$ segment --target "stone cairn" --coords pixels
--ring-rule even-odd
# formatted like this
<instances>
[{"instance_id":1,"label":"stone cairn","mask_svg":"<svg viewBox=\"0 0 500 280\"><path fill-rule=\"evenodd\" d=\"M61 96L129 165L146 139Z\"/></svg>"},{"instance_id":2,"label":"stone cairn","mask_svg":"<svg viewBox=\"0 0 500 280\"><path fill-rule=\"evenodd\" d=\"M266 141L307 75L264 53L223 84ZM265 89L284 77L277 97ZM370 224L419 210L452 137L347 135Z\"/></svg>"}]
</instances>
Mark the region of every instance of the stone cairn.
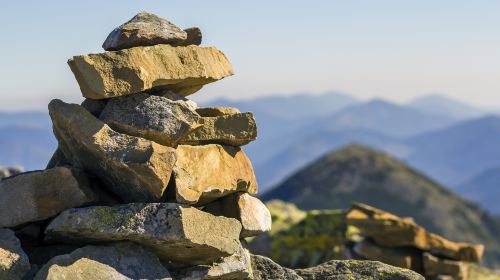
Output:
<instances>
[{"instance_id":1,"label":"stone cairn","mask_svg":"<svg viewBox=\"0 0 500 280\"><path fill-rule=\"evenodd\" d=\"M80 105L54 100L49 103L49 110L59 147L45 170L25 173L2 180L0 186L0 246L0 279L110 279L231 279L251 279L250 255L239 240L269 231L271 226L271 216L264 204L252 195L257 193L257 184L251 163L240 147L256 139L257 127L252 113L241 113L238 109L221 107L200 108L185 97L200 90L204 85L233 75L232 67L223 53L214 47L200 47L201 31L197 28L181 29L169 22L150 13L142 12L110 33L103 45L104 53L75 56L67 61L86 100Z\"/></svg>"},{"instance_id":2,"label":"stone cairn","mask_svg":"<svg viewBox=\"0 0 500 280\"><path fill-rule=\"evenodd\" d=\"M480 262L484 252L484 246L474 244L453 242L441 236L429 232L417 224L410 218L401 218L395 215L361 203L354 203L352 207L346 214L346 223L360 230L360 237L349 246L348 257L362 259L375 260L398 267L410 269L424 275L426 279L453 280L479 279L469 275L469 268Z\"/></svg>"}]
</instances>

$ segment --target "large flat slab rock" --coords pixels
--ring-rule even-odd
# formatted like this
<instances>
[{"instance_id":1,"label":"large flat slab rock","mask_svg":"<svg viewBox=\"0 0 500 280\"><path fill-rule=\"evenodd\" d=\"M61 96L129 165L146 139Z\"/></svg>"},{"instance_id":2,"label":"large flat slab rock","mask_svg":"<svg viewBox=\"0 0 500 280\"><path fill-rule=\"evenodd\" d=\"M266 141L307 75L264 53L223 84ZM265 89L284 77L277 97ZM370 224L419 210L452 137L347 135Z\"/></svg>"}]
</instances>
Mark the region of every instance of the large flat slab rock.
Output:
<instances>
[{"instance_id":1,"label":"large flat slab rock","mask_svg":"<svg viewBox=\"0 0 500 280\"><path fill-rule=\"evenodd\" d=\"M250 161L241 149L236 147L212 144L200 146L180 145L176 148L177 157L177 161L174 167L173 180L175 187L175 200L179 203L193 205L203 205L235 192L246 192L251 194L255 194L258 188L254 172Z\"/></svg>"},{"instance_id":2,"label":"large flat slab rock","mask_svg":"<svg viewBox=\"0 0 500 280\"><path fill-rule=\"evenodd\" d=\"M57 167L49 170L23 173L0 181L0 219L0 227L12 227L32 222L46 220L69 208L78 207L97 201L98 197L90 188L89 181L83 172L79 170L62 167Z\"/></svg>"},{"instance_id":3,"label":"large flat slab rock","mask_svg":"<svg viewBox=\"0 0 500 280\"><path fill-rule=\"evenodd\" d=\"M0 279L5 280L18 280L22 279L28 273L30 269L30 265L28 257L22 249L20 241L16 237L13 231L6 229L0 229Z\"/></svg>"},{"instance_id":4,"label":"large flat slab rock","mask_svg":"<svg viewBox=\"0 0 500 280\"><path fill-rule=\"evenodd\" d=\"M203 210L215 215L223 216L238 219L242 224L241 238L256 236L271 231L272 221L271 214L265 205L258 199L246 193L234 193L236 194L229 195L214 202L206 206Z\"/></svg>"},{"instance_id":5,"label":"large flat slab rock","mask_svg":"<svg viewBox=\"0 0 500 280\"><path fill-rule=\"evenodd\" d=\"M159 203L144 204L139 203L109 207L93 207L67 210L54 219L46 229L46 240L50 242L65 242L69 243L107 241L131 241L144 245L152 250L165 261L192 264L208 264L216 261L220 258L229 256L237 252L240 246L239 237L241 226L237 220L223 217L218 217L201 211L193 207L184 207L177 204Z\"/></svg>"},{"instance_id":6,"label":"large flat slab rock","mask_svg":"<svg viewBox=\"0 0 500 280\"><path fill-rule=\"evenodd\" d=\"M152 141L119 133L113 130L107 125L100 121L79 105L73 104L67 104L59 100L53 100L49 105L49 110L53 125L54 132L59 143L59 148L66 159L76 166L80 166L86 171L99 178L108 189L127 202L154 202L160 200L166 188L171 176L173 166L175 162L175 150L170 147L163 146Z\"/></svg>"},{"instance_id":7,"label":"large flat slab rock","mask_svg":"<svg viewBox=\"0 0 500 280\"><path fill-rule=\"evenodd\" d=\"M148 47L137 47L120 51L75 56L69 59L68 63L78 82L84 97L94 99L103 99L136 93L152 89L169 89L182 96L187 96L199 90L204 85L221 79L233 75L233 70L228 60L222 52L213 47L200 47L192 45L184 47L174 47L167 45L157 45Z\"/></svg>"},{"instance_id":8,"label":"large flat slab rock","mask_svg":"<svg viewBox=\"0 0 500 280\"><path fill-rule=\"evenodd\" d=\"M110 99L99 118L117 132L145 138L167 146L176 146L180 140L201 125L201 117L194 111L183 101L173 101L164 97L142 93Z\"/></svg>"},{"instance_id":9,"label":"large flat slab rock","mask_svg":"<svg viewBox=\"0 0 500 280\"><path fill-rule=\"evenodd\" d=\"M391 280L425 280L425 278L419 274L410 270L391 266L380 262L372 261L344 260L332 260L314 267L305 269L298 269L294 271L305 280L328 280L332 279L339 280L364 279Z\"/></svg>"},{"instance_id":10,"label":"large flat slab rock","mask_svg":"<svg viewBox=\"0 0 500 280\"><path fill-rule=\"evenodd\" d=\"M377 244L388 247L415 247L422 250L431 252L434 255L443 256L452 259L473 262L480 262L484 251L484 246L474 244L453 242L442 237L436 234L430 233L410 219L404 219L390 213L359 203L354 203L353 206L347 214L346 219L347 224L354 226L360 229L363 235L372 238Z\"/></svg>"},{"instance_id":11,"label":"large flat slab rock","mask_svg":"<svg viewBox=\"0 0 500 280\"><path fill-rule=\"evenodd\" d=\"M62 255L55 257L42 267L36 275L34 279L39 280L66 280L70 279L75 280L106 280L110 279L117 280L150 279L172 280L169 272L161 263L157 256L138 245L131 243L118 243L113 245L101 246L87 246L76 250L68 254Z\"/></svg>"},{"instance_id":12,"label":"large flat slab rock","mask_svg":"<svg viewBox=\"0 0 500 280\"><path fill-rule=\"evenodd\" d=\"M215 143L218 144L234 146L244 146L257 138L257 126L252 113L248 112L246 113L238 113L212 117L203 117L201 123L201 127L187 134L180 142L182 144L198 145Z\"/></svg>"},{"instance_id":13,"label":"large flat slab rock","mask_svg":"<svg viewBox=\"0 0 500 280\"><path fill-rule=\"evenodd\" d=\"M158 44L168 44L175 45L184 42L188 37L186 32L165 19L161 18L154 14L142 11L127 22L114 29L108 36L102 46L106 51L125 49L140 46L150 46Z\"/></svg>"}]
</instances>

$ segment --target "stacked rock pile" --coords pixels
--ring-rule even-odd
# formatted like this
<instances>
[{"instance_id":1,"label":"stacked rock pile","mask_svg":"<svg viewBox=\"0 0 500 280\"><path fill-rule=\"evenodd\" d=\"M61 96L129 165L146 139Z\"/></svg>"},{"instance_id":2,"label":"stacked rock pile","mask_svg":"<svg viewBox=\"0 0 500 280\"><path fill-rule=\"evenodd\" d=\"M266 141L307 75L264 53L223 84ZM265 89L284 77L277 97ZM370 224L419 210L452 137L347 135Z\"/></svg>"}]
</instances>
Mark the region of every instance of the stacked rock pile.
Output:
<instances>
[{"instance_id":1,"label":"stacked rock pile","mask_svg":"<svg viewBox=\"0 0 500 280\"><path fill-rule=\"evenodd\" d=\"M465 280L469 279L469 266L480 262L484 251L484 246L467 243L458 243L450 241L441 236L428 232L411 219L399 217L390 213L359 203L355 203L346 215L346 223L359 229L363 238L352 244L349 253L350 257L380 261L398 267L407 268L420 273L428 279L443 279Z\"/></svg>"},{"instance_id":2,"label":"stacked rock pile","mask_svg":"<svg viewBox=\"0 0 500 280\"><path fill-rule=\"evenodd\" d=\"M49 103L49 112L59 146L45 170L23 173L1 180L0 186L0 279L300 279L345 279L346 275L369 276L384 279L381 275L391 275L392 279L422 279L419 274L376 262L356 263L334 261L309 269L293 271L279 266L265 257L251 255L242 245L244 238L271 231L271 215L263 203L253 196L258 189L251 163L240 147L256 139L257 129L252 113L241 113L238 109L221 107L201 108L185 97L200 90L204 85L233 75L231 65L223 53L212 47L200 47L202 33L197 27L183 30L169 22L150 13L142 12L112 32L103 44L104 53L75 56L68 63L86 100L80 105L54 100Z\"/></svg>"}]
</instances>

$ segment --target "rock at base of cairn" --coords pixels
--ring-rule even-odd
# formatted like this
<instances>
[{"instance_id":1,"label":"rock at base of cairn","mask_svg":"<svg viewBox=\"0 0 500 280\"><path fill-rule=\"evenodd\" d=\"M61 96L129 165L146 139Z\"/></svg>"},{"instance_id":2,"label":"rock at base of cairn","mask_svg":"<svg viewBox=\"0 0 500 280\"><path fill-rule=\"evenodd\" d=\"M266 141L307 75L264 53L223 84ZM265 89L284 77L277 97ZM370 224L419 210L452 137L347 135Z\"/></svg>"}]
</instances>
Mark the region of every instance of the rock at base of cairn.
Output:
<instances>
[{"instance_id":1,"label":"rock at base of cairn","mask_svg":"<svg viewBox=\"0 0 500 280\"><path fill-rule=\"evenodd\" d=\"M30 265L28 257L22 249L21 244L14 234L14 232L8 229L0 229L0 279L11 280L21 280L28 273L30 269Z\"/></svg>"}]
</instances>

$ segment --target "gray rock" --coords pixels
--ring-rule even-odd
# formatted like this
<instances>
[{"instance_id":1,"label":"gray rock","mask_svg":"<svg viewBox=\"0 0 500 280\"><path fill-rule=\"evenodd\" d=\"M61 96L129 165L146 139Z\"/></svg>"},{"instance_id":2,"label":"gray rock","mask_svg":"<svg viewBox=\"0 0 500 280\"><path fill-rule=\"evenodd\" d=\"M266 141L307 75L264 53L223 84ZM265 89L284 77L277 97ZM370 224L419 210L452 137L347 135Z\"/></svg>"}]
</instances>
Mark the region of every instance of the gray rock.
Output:
<instances>
[{"instance_id":1,"label":"gray rock","mask_svg":"<svg viewBox=\"0 0 500 280\"><path fill-rule=\"evenodd\" d=\"M177 280L214 280L219 279L223 280L246 279L253 279L250 256L249 252L241 246L237 253L218 261L211 265L200 265L176 271L173 277Z\"/></svg>"},{"instance_id":2,"label":"gray rock","mask_svg":"<svg viewBox=\"0 0 500 280\"><path fill-rule=\"evenodd\" d=\"M424 277L417 273L410 270L391 266L380 262L372 261L344 260L333 260L314 267L305 269L299 269L295 270L297 274L301 276L305 280L325 280L336 279L341 280L362 279L385 280L425 280Z\"/></svg>"},{"instance_id":3,"label":"gray rock","mask_svg":"<svg viewBox=\"0 0 500 280\"><path fill-rule=\"evenodd\" d=\"M30 265L28 257L24 252L21 247L20 241L15 237L14 232L8 229L0 229L0 280L15 280L22 279L28 273L30 269Z\"/></svg>"},{"instance_id":4,"label":"gray rock","mask_svg":"<svg viewBox=\"0 0 500 280\"><path fill-rule=\"evenodd\" d=\"M177 46L199 45L200 45L202 41L202 33L199 27L192 27L190 28L184 29L187 35L187 39L186 40L182 42L177 44Z\"/></svg>"},{"instance_id":5,"label":"gray rock","mask_svg":"<svg viewBox=\"0 0 500 280\"><path fill-rule=\"evenodd\" d=\"M253 274L255 280L267 280L271 279L276 280L304 280L297 273L290 269L282 267L270 259L266 257L255 255L251 255L251 262Z\"/></svg>"},{"instance_id":6,"label":"gray rock","mask_svg":"<svg viewBox=\"0 0 500 280\"><path fill-rule=\"evenodd\" d=\"M49 111L53 124L54 132L59 143L59 147L67 160L74 166L82 167L88 173L100 179L104 186L127 202L148 202L160 200L169 182L175 160L175 152L173 148L160 145L152 141L119 133L97 119L81 106L74 104L67 104L59 100L53 100L49 105Z\"/></svg>"},{"instance_id":7,"label":"gray rock","mask_svg":"<svg viewBox=\"0 0 500 280\"><path fill-rule=\"evenodd\" d=\"M182 144L198 145L209 144L218 144L234 146L244 146L257 138L257 126L252 113L248 112L246 113L229 114L215 117L203 117L201 128L197 129L186 135L180 142Z\"/></svg>"},{"instance_id":8,"label":"gray rock","mask_svg":"<svg viewBox=\"0 0 500 280\"><path fill-rule=\"evenodd\" d=\"M163 90L154 94L160 96L161 96L169 99L173 101L180 101L185 102L183 103L191 109L191 110L196 111L198 107L197 103L192 100L186 98L177 94L172 91L168 90Z\"/></svg>"},{"instance_id":9,"label":"gray rock","mask_svg":"<svg viewBox=\"0 0 500 280\"><path fill-rule=\"evenodd\" d=\"M200 126L201 117L182 101L173 101L168 98L142 93L114 98L110 100L102 112L100 118L104 122L116 131L130 135L144 138L168 146L176 146L180 139Z\"/></svg>"},{"instance_id":10,"label":"gray rock","mask_svg":"<svg viewBox=\"0 0 500 280\"><path fill-rule=\"evenodd\" d=\"M40 221L47 219L69 208L77 207L88 204L97 200L95 193L90 189L88 179L80 170L63 167L58 167L43 171L37 171L20 174L0 181L0 214L0 227L12 227L24 224L29 222Z\"/></svg>"},{"instance_id":11,"label":"gray rock","mask_svg":"<svg viewBox=\"0 0 500 280\"><path fill-rule=\"evenodd\" d=\"M187 33L170 22L151 13L145 12L140 12L127 22L112 31L108 36L102 46L106 51L114 50L118 50L140 46L150 46L158 44L169 44L174 45L183 42L188 38Z\"/></svg>"},{"instance_id":12,"label":"gray rock","mask_svg":"<svg viewBox=\"0 0 500 280\"><path fill-rule=\"evenodd\" d=\"M214 216L192 207L184 207L177 204L156 203L146 204L136 203L110 207L93 207L67 210L54 219L46 229L46 242L64 242L69 243L107 241L132 241L148 247L164 260L178 263L197 264L209 264L221 258L234 254L240 246L239 237L241 226L237 220L228 218Z\"/></svg>"},{"instance_id":13,"label":"gray rock","mask_svg":"<svg viewBox=\"0 0 500 280\"><path fill-rule=\"evenodd\" d=\"M44 265L37 274L35 280L65 280L69 279L76 280L106 280L111 279L115 280L136 279L154 279L171 280L169 272L161 263L158 258L152 253L138 245L130 243L120 243L106 246L87 246L76 250L69 254L57 256Z\"/></svg>"},{"instance_id":14,"label":"gray rock","mask_svg":"<svg viewBox=\"0 0 500 280\"><path fill-rule=\"evenodd\" d=\"M206 206L203 210L212 214L238 219L242 224L243 228L241 234L241 238L256 236L268 232L270 232L272 223L271 214L265 205L258 199L246 193L234 193L236 194L229 195Z\"/></svg>"}]
</instances>

